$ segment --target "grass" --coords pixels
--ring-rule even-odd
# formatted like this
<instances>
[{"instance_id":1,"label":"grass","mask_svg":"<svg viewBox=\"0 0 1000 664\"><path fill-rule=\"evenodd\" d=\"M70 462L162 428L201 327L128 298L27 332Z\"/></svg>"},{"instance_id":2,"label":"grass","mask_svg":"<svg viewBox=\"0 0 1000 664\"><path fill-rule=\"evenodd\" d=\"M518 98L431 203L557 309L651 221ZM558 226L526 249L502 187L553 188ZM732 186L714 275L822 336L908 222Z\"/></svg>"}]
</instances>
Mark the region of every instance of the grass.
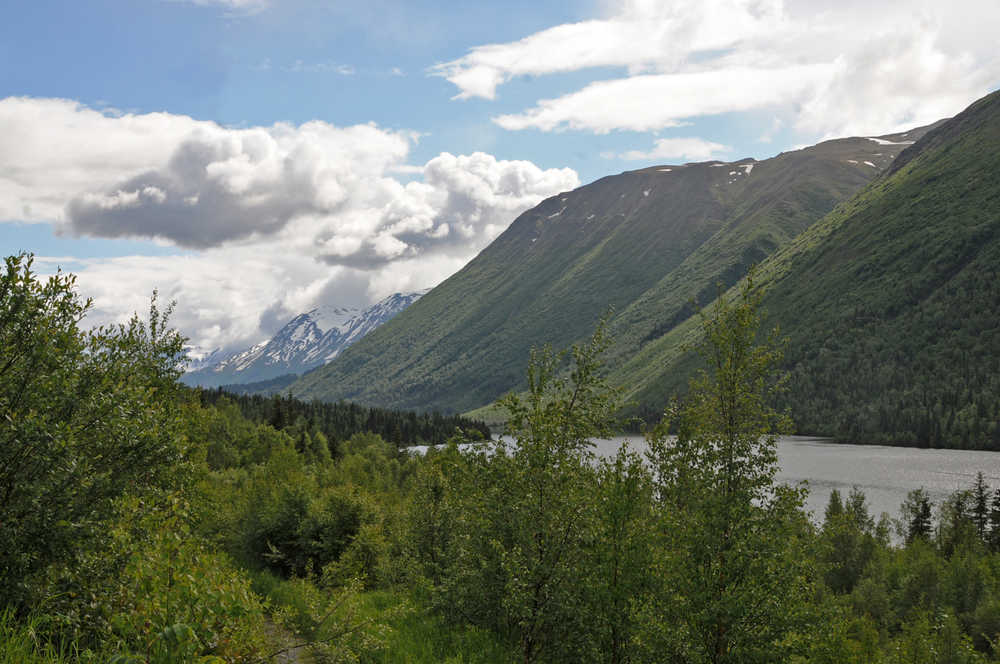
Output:
<instances>
[{"instance_id":1,"label":"grass","mask_svg":"<svg viewBox=\"0 0 1000 664\"><path fill-rule=\"evenodd\" d=\"M379 652L372 661L382 664L392 664L405 661L411 664L506 664L513 661L513 653L492 634L474 627L450 625L441 618L423 610L413 608L413 602L396 591L372 591L360 595L360 615L370 617L375 620L384 615L394 616L388 623L384 649Z\"/></svg>"},{"instance_id":2,"label":"grass","mask_svg":"<svg viewBox=\"0 0 1000 664\"><path fill-rule=\"evenodd\" d=\"M0 664L62 664L71 660L63 650L43 641L40 636L41 620L37 617L30 617L24 622L16 621L12 608L0 609Z\"/></svg>"},{"instance_id":3,"label":"grass","mask_svg":"<svg viewBox=\"0 0 1000 664\"><path fill-rule=\"evenodd\" d=\"M362 662L384 664L403 662L410 664L506 664L513 659L508 647L489 632L472 627L452 625L425 609L404 590L380 590L356 592L350 589L322 590L306 579L284 579L264 570L248 571L255 591L268 598L280 621L298 632L297 642L324 639L331 629L349 629L356 625L362 626L359 632L351 632L350 643L331 643L334 647L341 646L355 651ZM302 649L299 655L302 661L314 661L306 658L316 655L316 661L324 661L322 653ZM317 621L329 613L332 617L318 628Z\"/></svg>"}]
</instances>

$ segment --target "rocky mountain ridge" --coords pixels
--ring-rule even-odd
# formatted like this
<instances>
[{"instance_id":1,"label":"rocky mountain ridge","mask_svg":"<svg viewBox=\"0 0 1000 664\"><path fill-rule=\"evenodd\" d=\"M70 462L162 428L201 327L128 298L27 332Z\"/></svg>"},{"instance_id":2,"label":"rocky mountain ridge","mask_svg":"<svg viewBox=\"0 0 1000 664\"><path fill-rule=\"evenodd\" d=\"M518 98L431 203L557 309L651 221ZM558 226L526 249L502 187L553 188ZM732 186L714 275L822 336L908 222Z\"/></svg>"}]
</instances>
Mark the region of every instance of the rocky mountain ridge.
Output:
<instances>
[{"instance_id":1,"label":"rocky mountain ridge","mask_svg":"<svg viewBox=\"0 0 1000 664\"><path fill-rule=\"evenodd\" d=\"M323 306L298 315L285 324L272 338L241 351L222 357L215 351L189 368L182 379L187 384L207 387L263 381L291 373L300 374L316 368L337 357L342 351L404 310L420 298L426 291L409 293L396 293L363 310L353 307Z\"/></svg>"}]
</instances>

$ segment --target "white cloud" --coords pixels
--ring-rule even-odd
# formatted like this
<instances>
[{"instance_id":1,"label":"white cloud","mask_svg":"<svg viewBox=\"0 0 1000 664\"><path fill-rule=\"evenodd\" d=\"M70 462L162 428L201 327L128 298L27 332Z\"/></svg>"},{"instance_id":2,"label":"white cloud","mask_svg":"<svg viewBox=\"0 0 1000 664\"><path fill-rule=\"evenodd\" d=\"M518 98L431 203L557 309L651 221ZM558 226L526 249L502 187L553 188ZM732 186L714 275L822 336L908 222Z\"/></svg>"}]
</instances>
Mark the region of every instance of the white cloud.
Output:
<instances>
[{"instance_id":1,"label":"white cloud","mask_svg":"<svg viewBox=\"0 0 1000 664\"><path fill-rule=\"evenodd\" d=\"M0 125L5 129L0 135L0 220L47 221L64 219L64 206L75 195L85 192L105 191L121 180L138 175L154 164L165 164L181 139L200 130L211 131L217 127L212 123L197 121L185 116L162 113L136 115L90 109L72 100L23 98L12 97L0 100Z\"/></svg>"},{"instance_id":2,"label":"white cloud","mask_svg":"<svg viewBox=\"0 0 1000 664\"><path fill-rule=\"evenodd\" d=\"M255 13L266 9L270 4L270 0L173 0L177 2L188 2L196 5L205 6L218 6L235 12L246 13Z\"/></svg>"},{"instance_id":3,"label":"white cloud","mask_svg":"<svg viewBox=\"0 0 1000 664\"><path fill-rule=\"evenodd\" d=\"M178 299L177 324L199 347L210 348L259 340L268 331L261 323L306 310L324 296L338 304L362 304L387 294L386 287L430 287L476 254L521 212L549 196L576 187L580 180L571 169L542 169L527 161L504 161L487 154L455 155L443 153L419 167L406 164L415 133L382 129L372 124L338 127L319 121L237 129L168 114L108 116L65 99L0 99L0 125L14 129L0 134L0 220L56 220L65 232L102 237L152 238L194 251L178 256L84 260L78 271L81 291L96 298L95 323L119 320L144 307L150 291L158 287L165 299ZM417 178L404 184L392 176L401 170Z\"/></svg>"},{"instance_id":4,"label":"white cloud","mask_svg":"<svg viewBox=\"0 0 1000 664\"><path fill-rule=\"evenodd\" d=\"M776 105L788 99L804 95L817 86L816 81L826 79L833 70L833 65L800 65L763 71L744 68L735 68L679 74L650 74L593 83L578 91L556 99L544 100L524 113L504 115L495 118L496 123L507 130L540 129L544 131L576 129L605 133L618 129L645 131L681 126L689 118L726 112L753 110Z\"/></svg>"},{"instance_id":5,"label":"white cloud","mask_svg":"<svg viewBox=\"0 0 1000 664\"><path fill-rule=\"evenodd\" d=\"M636 71L656 67L669 67L688 54L730 48L748 39L757 38L772 33L781 26L781 0L680 0L672 2L657 0L630 0L615 17L556 26L511 43L479 46L461 58L434 66L431 73L445 77L459 88L458 98L481 97L494 100L498 86L518 76L551 74L605 66L624 66Z\"/></svg>"},{"instance_id":6,"label":"white cloud","mask_svg":"<svg viewBox=\"0 0 1000 664\"><path fill-rule=\"evenodd\" d=\"M431 69L456 85L459 98L496 98L498 87L513 79L612 66L626 70L622 76L593 83L555 99L543 99L530 108L493 118L502 128L553 131L575 129L602 133L614 130L646 131L675 126L683 119L766 108L788 126L814 136L887 131L952 115L1000 81L1000 56L993 31L976 27L1000 25L1000 4L992 0L959 0L949 3L915 0L874 3L849 0L833 4L816 0L630 0L608 18L556 26L513 42L475 47L464 56Z\"/></svg>"},{"instance_id":7,"label":"white cloud","mask_svg":"<svg viewBox=\"0 0 1000 664\"><path fill-rule=\"evenodd\" d=\"M608 157L634 161L676 160L701 161L710 160L732 149L728 146L698 138L665 138L656 140L653 149L648 151L632 150L617 154L611 153Z\"/></svg>"},{"instance_id":8,"label":"white cloud","mask_svg":"<svg viewBox=\"0 0 1000 664\"><path fill-rule=\"evenodd\" d=\"M356 69L351 65L332 62L325 62L307 63L302 60L296 60L290 66L286 67L286 71L298 73L334 73L346 76L351 76L356 74Z\"/></svg>"}]
</instances>

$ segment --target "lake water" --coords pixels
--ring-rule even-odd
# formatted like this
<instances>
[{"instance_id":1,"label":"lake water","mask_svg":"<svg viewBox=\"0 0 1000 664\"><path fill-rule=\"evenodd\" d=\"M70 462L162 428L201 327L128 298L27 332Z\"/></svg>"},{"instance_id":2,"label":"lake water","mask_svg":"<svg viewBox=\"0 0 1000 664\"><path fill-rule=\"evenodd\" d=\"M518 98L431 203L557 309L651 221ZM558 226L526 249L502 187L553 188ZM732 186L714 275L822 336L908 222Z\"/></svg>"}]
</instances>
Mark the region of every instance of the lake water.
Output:
<instances>
[{"instance_id":1,"label":"lake water","mask_svg":"<svg viewBox=\"0 0 1000 664\"><path fill-rule=\"evenodd\" d=\"M956 490L969 488L980 470L992 488L1000 487L1000 452L946 450L828 443L823 439L798 436L781 437L778 444L779 470L777 480L791 484L807 482L810 491L805 506L821 521L831 491L836 488L845 497L855 485L866 494L870 511L876 518L884 511L892 517L898 519L900 506L911 489L925 488L935 505ZM645 452L646 444L642 436L625 436L596 442L595 451L602 456L613 455L626 440L636 452Z\"/></svg>"},{"instance_id":2,"label":"lake water","mask_svg":"<svg viewBox=\"0 0 1000 664\"><path fill-rule=\"evenodd\" d=\"M845 498L854 485L865 493L870 512L876 519L885 511L893 518L900 517L900 507L910 490L924 488L936 506L955 490L971 488L977 472L983 472L986 482L996 489L1000 484L1000 452L968 451L843 444L834 444L820 438L797 436L780 437L778 444L779 469L777 481L795 485L805 481L809 489L806 506L817 521L821 520L831 492L836 487ZM625 441L637 452L644 453L647 447L643 436L623 436L595 442L595 452L603 457L613 456ZM427 447L413 447L412 451L421 452Z\"/></svg>"}]
</instances>

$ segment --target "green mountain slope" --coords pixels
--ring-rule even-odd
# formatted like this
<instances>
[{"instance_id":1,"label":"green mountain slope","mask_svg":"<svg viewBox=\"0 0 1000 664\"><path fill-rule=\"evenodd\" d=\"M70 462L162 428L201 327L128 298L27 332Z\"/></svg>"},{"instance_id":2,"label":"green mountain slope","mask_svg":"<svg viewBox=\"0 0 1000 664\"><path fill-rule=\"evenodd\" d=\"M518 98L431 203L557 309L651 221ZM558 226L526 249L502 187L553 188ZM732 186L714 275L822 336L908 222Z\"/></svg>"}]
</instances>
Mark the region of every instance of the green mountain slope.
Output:
<instances>
[{"instance_id":1,"label":"green mountain slope","mask_svg":"<svg viewBox=\"0 0 1000 664\"><path fill-rule=\"evenodd\" d=\"M764 302L771 319L790 338L785 360L792 375L786 402L802 432L831 435L848 440L1000 449L1000 107L1000 93L994 93L940 126L903 152L885 175L802 234L761 266L761 281L770 288ZM695 362L679 350L691 326L686 324L660 337L615 372L617 378L626 380L640 404L662 404L667 394L677 390Z\"/></svg>"},{"instance_id":2,"label":"green mountain slope","mask_svg":"<svg viewBox=\"0 0 1000 664\"><path fill-rule=\"evenodd\" d=\"M881 142L860 138L832 141L759 162L709 163L656 167L609 177L550 199L524 214L474 260L395 319L350 348L330 364L301 378L290 390L301 398L348 399L375 405L462 411L488 403L504 392L521 386L531 347L550 343L560 348L589 335L598 319L612 308L619 313L613 325L619 341L613 353L623 361L691 312L685 309L688 298L713 291L717 280L732 284L749 263L761 260L864 186L905 147L902 137L885 137Z\"/></svg>"}]
</instances>

